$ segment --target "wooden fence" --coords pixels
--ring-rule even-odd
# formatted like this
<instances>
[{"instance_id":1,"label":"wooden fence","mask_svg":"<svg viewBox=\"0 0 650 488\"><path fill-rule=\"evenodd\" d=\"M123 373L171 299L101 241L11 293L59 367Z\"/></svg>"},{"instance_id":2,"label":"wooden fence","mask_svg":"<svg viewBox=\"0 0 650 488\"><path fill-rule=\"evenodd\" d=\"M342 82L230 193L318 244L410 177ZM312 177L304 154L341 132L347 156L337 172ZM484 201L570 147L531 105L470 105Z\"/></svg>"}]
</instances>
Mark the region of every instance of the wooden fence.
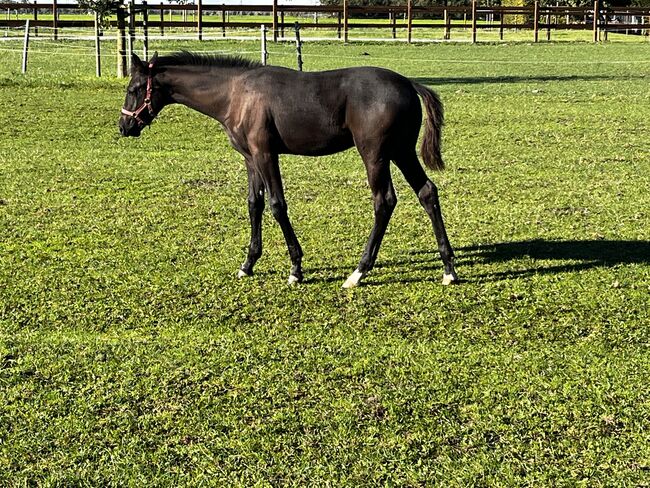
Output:
<instances>
[{"instance_id":1,"label":"wooden fence","mask_svg":"<svg viewBox=\"0 0 650 488\"><path fill-rule=\"evenodd\" d=\"M211 29L226 37L227 29L258 28L265 23L252 17L250 21L230 21L230 15L238 13L260 13L271 16L273 42L283 37L285 29L293 28L293 22L285 23L285 15L326 16L336 20L332 22L300 22L301 28L336 30L338 38L348 42L352 29L388 29L394 39L398 29L405 29L407 41L411 42L414 29L444 29L443 38L450 39L452 29L471 29L472 43L477 41L477 33L482 29L498 29L501 40L505 29L523 29L532 31L532 40L538 43L540 32L545 32L548 40L552 30L592 30L594 42L607 39L607 32L617 32L649 35L650 29L650 8L600 8L597 0L592 7L540 6L537 1L530 7L483 7L473 0L471 5L449 7L443 6L415 7L410 0L402 6L351 7L344 1L342 6L281 5L275 0L272 5L203 5L201 0L193 5L145 4L139 5L131 4L130 11L138 13L132 16L130 28L142 27L145 23L148 29L157 29L162 36L170 28L196 28L197 39L202 39L204 31ZM12 18L11 11L31 15L30 25L34 27L50 27L55 39L65 28L89 28L94 26L94 20L60 19L61 11L86 13L88 9L72 4L60 5L54 0L53 3L0 3L0 12L9 12L3 18L0 14L0 27L24 27L26 18ZM188 12L194 20L165 20L165 12ZM50 14L51 19L39 18L39 14ZM389 22L377 22L382 16ZM117 26L117 21L113 20L111 26Z\"/></svg>"}]
</instances>

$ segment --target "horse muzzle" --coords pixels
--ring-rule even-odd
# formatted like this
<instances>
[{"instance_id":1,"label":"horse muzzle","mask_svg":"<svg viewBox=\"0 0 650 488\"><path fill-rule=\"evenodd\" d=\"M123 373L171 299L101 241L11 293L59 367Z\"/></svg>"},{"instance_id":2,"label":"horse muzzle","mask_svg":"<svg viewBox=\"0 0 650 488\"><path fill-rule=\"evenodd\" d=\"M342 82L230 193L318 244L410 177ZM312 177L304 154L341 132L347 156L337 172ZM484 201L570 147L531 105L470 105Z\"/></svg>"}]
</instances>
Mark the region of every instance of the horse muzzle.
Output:
<instances>
[{"instance_id":1,"label":"horse muzzle","mask_svg":"<svg viewBox=\"0 0 650 488\"><path fill-rule=\"evenodd\" d=\"M142 129L141 125L132 117L126 116L122 116L119 120L118 124L121 135L125 137L137 137L141 135Z\"/></svg>"}]
</instances>

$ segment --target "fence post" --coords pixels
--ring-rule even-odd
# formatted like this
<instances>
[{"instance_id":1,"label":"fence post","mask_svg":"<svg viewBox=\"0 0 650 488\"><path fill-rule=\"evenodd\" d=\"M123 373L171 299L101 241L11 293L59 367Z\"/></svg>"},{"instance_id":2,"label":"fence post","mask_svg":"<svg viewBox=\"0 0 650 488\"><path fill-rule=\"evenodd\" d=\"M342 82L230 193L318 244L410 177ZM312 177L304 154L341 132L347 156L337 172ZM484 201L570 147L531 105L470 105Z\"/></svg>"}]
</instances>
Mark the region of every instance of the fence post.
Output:
<instances>
[{"instance_id":1,"label":"fence post","mask_svg":"<svg viewBox=\"0 0 650 488\"><path fill-rule=\"evenodd\" d=\"M281 38L284 39L285 35L284 27L285 19L285 14L284 10L282 10L280 16L281 14L281 18L280 25L281 23L280 32ZM339 32L339 38L340 36L340 30Z\"/></svg>"},{"instance_id":2,"label":"fence post","mask_svg":"<svg viewBox=\"0 0 650 488\"><path fill-rule=\"evenodd\" d=\"M128 32L128 53L129 63L132 56L134 52L135 38L135 0L130 0L128 7L128 25L129 23Z\"/></svg>"},{"instance_id":3,"label":"fence post","mask_svg":"<svg viewBox=\"0 0 650 488\"><path fill-rule=\"evenodd\" d=\"M198 41L202 41L203 36L202 35L203 31L202 33L203 23L202 24L203 7L202 0L197 0L197 19Z\"/></svg>"},{"instance_id":4,"label":"fence post","mask_svg":"<svg viewBox=\"0 0 650 488\"><path fill-rule=\"evenodd\" d=\"M27 59L28 53L29 37L30 21L29 18L26 22L25 27L24 40L22 60L22 66L21 71L24 75L27 70Z\"/></svg>"},{"instance_id":5,"label":"fence post","mask_svg":"<svg viewBox=\"0 0 650 488\"><path fill-rule=\"evenodd\" d=\"M117 42L117 77L122 78L126 76L127 69L126 48L126 13L124 7L119 7L116 11L118 31Z\"/></svg>"},{"instance_id":6,"label":"fence post","mask_svg":"<svg viewBox=\"0 0 650 488\"><path fill-rule=\"evenodd\" d=\"M472 0L471 11L471 19L472 39L472 43L476 43L477 39L477 2L476 0Z\"/></svg>"},{"instance_id":7,"label":"fence post","mask_svg":"<svg viewBox=\"0 0 650 488\"><path fill-rule=\"evenodd\" d=\"M273 42L276 43L278 39L278 11L277 13L278 4L277 0L273 0L272 11L272 18L273 24L272 22L273 36Z\"/></svg>"},{"instance_id":8,"label":"fence post","mask_svg":"<svg viewBox=\"0 0 650 488\"><path fill-rule=\"evenodd\" d=\"M445 40L449 40L450 38L450 16L448 11L445 7L444 12L444 26L445 24L443 39Z\"/></svg>"},{"instance_id":9,"label":"fence post","mask_svg":"<svg viewBox=\"0 0 650 488\"><path fill-rule=\"evenodd\" d=\"M38 1L34 0L33 18L36 25L36 23L38 20L38 13L37 2ZM34 36L37 37L38 35L38 27L35 25L34 28Z\"/></svg>"},{"instance_id":10,"label":"fence post","mask_svg":"<svg viewBox=\"0 0 650 488\"><path fill-rule=\"evenodd\" d=\"M408 0L407 5L407 42L410 44L412 40L412 0Z\"/></svg>"},{"instance_id":11,"label":"fence post","mask_svg":"<svg viewBox=\"0 0 650 488\"><path fill-rule=\"evenodd\" d=\"M551 16L549 12L546 17L547 29L547 41L550 41L551 39Z\"/></svg>"},{"instance_id":12,"label":"fence post","mask_svg":"<svg viewBox=\"0 0 650 488\"><path fill-rule=\"evenodd\" d=\"M300 39L300 26L298 22L295 22L294 26L295 32L296 52L297 56L297 60L298 70L301 71L303 70L302 51L302 43Z\"/></svg>"},{"instance_id":13,"label":"fence post","mask_svg":"<svg viewBox=\"0 0 650 488\"><path fill-rule=\"evenodd\" d=\"M95 42L95 52L96 74L97 77L101 77L101 52L100 39L99 18L99 14L95 11L94 20Z\"/></svg>"},{"instance_id":14,"label":"fence post","mask_svg":"<svg viewBox=\"0 0 650 488\"><path fill-rule=\"evenodd\" d=\"M504 28L504 14L501 10L500 17L499 37L501 41L503 40Z\"/></svg>"},{"instance_id":15,"label":"fence post","mask_svg":"<svg viewBox=\"0 0 650 488\"><path fill-rule=\"evenodd\" d=\"M225 6L226 5L222 4L221 13L222 11L222 37L226 38L226 11Z\"/></svg>"},{"instance_id":16,"label":"fence post","mask_svg":"<svg viewBox=\"0 0 650 488\"><path fill-rule=\"evenodd\" d=\"M143 14L143 54L144 60L148 60L148 6L146 0L142 0Z\"/></svg>"},{"instance_id":17,"label":"fence post","mask_svg":"<svg viewBox=\"0 0 650 488\"><path fill-rule=\"evenodd\" d=\"M595 0L594 2L593 19L593 42L596 43L599 41L598 23L599 9L599 0Z\"/></svg>"},{"instance_id":18,"label":"fence post","mask_svg":"<svg viewBox=\"0 0 650 488\"><path fill-rule=\"evenodd\" d=\"M342 21L342 14L339 10L339 12L337 12L337 35L338 39L341 39Z\"/></svg>"},{"instance_id":19,"label":"fence post","mask_svg":"<svg viewBox=\"0 0 650 488\"><path fill-rule=\"evenodd\" d=\"M397 13L396 11L392 11L391 16L392 34L392 38L395 39L396 39L397 35L396 34L396 23Z\"/></svg>"},{"instance_id":20,"label":"fence post","mask_svg":"<svg viewBox=\"0 0 650 488\"><path fill-rule=\"evenodd\" d=\"M534 5L534 20L533 24L534 36L534 42L537 43L539 38L538 34L539 28L539 4L538 0L535 0Z\"/></svg>"},{"instance_id":21,"label":"fence post","mask_svg":"<svg viewBox=\"0 0 650 488\"><path fill-rule=\"evenodd\" d=\"M263 23L261 26L261 61L263 66L267 65L268 54L267 47L267 37L266 39L267 31L266 27Z\"/></svg>"},{"instance_id":22,"label":"fence post","mask_svg":"<svg viewBox=\"0 0 650 488\"><path fill-rule=\"evenodd\" d=\"M160 13L159 11L160 19L160 35L163 36L164 36L164 7L162 1L160 4Z\"/></svg>"},{"instance_id":23,"label":"fence post","mask_svg":"<svg viewBox=\"0 0 650 488\"><path fill-rule=\"evenodd\" d=\"M58 9L57 0L53 0L52 6L53 16L53 39L56 40L58 39Z\"/></svg>"},{"instance_id":24,"label":"fence post","mask_svg":"<svg viewBox=\"0 0 650 488\"><path fill-rule=\"evenodd\" d=\"M344 38L344 42L347 43L348 41L348 7L347 0L343 0L343 22Z\"/></svg>"}]
</instances>

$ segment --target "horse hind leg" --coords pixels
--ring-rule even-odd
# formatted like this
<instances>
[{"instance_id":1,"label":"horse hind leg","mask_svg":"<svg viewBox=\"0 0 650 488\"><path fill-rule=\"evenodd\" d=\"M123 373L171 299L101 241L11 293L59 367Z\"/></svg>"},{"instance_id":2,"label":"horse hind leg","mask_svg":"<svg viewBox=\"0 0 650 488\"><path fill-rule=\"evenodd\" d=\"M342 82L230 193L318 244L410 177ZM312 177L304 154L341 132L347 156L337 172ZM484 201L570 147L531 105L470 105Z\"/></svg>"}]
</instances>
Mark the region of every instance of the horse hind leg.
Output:
<instances>
[{"instance_id":1,"label":"horse hind leg","mask_svg":"<svg viewBox=\"0 0 650 488\"><path fill-rule=\"evenodd\" d=\"M360 282L374 266L382 240L397 202L397 198L393 187L389 165L389 159L380 156L375 158L367 157L363 158L366 165L368 180L372 193L374 208L374 224L364 252L358 266L345 282L343 288L351 288L357 286Z\"/></svg>"},{"instance_id":2,"label":"horse hind leg","mask_svg":"<svg viewBox=\"0 0 650 488\"><path fill-rule=\"evenodd\" d=\"M454 253L448 239L443 219L438 195L438 191L434 183L428 178L417 157L414 151L407 156L396 158L395 162L409 184L418 196L419 201L429 216L432 223L439 250L444 267L444 272L442 282L443 285L448 285L458 280L454 265Z\"/></svg>"}]
</instances>

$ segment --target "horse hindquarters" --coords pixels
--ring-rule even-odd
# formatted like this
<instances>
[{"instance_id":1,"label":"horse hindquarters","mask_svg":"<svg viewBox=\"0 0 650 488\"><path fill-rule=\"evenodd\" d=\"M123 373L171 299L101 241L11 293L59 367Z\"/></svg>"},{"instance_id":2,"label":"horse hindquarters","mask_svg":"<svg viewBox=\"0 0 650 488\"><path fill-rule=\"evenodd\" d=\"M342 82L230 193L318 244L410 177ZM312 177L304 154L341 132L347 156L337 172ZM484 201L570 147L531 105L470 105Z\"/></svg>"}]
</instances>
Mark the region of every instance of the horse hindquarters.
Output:
<instances>
[{"instance_id":1,"label":"horse hindquarters","mask_svg":"<svg viewBox=\"0 0 650 488\"><path fill-rule=\"evenodd\" d=\"M375 224L359 266L346 282L345 287L356 286L374 265L381 242L396 202L388 165L389 159L394 161L416 194L431 221L444 267L443 284L447 285L457 280L453 262L454 254L447 235L442 215L436 186L427 176L417 156L415 147L421 124L421 110L416 91L423 97L428 118L423 139L422 157L433 169L443 169L444 165L440 152L440 139L443 116L442 105L437 95L427 88L418 85L410 87L408 95L403 99L405 103L382 120L383 124L370 120L364 120L364 127L373 127L369 131L370 137L363 138L359 136L359 129L353 131L358 149L365 163L375 205Z\"/></svg>"}]
</instances>

